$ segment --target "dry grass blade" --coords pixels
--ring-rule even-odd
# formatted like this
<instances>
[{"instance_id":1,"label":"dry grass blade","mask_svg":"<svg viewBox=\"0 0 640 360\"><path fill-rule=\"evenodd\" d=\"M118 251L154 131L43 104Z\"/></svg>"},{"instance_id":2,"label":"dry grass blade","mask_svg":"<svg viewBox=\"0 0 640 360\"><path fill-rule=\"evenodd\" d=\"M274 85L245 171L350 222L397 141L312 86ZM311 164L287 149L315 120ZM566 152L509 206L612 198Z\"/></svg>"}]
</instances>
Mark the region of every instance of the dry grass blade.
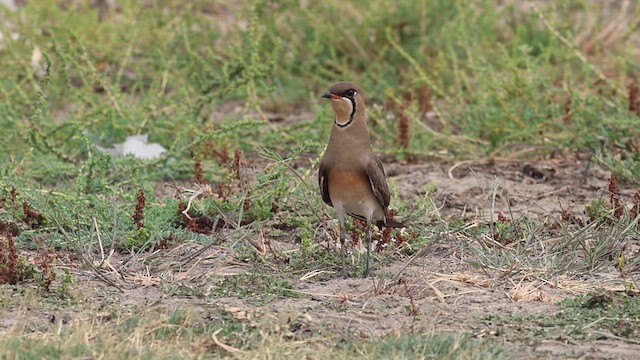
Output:
<instances>
[{"instance_id":1,"label":"dry grass blade","mask_svg":"<svg viewBox=\"0 0 640 360\"><path fill-rule=\"evenodd\" d=\"M211 336L211 338L216 345L222 349L230 353L235 354L246 354L246 352L244 351L231 346L223 343L218 339L217 334L221 332L224 329L217 329Z\"/></svg>"}]
</instances>

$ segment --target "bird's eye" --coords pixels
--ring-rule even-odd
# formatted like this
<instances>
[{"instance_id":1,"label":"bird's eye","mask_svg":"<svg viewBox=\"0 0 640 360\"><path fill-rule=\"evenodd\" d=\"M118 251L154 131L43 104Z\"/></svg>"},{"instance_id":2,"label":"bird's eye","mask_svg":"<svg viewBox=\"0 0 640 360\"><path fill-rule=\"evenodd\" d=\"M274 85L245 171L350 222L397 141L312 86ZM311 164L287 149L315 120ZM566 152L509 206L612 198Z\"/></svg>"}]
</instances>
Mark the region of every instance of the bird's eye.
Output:
<instances>
[{"instance_id":1,"label":"bird's eye","mask_svg":"<svg viewBox=\"0 0 640 360\"><path fill-rule=\"evenodd\" d=\"M346 91L345 90L344 95L345 97L352 98L357 94L355 90L351 89L350 89Z\"/></svg>"}]
</instances>

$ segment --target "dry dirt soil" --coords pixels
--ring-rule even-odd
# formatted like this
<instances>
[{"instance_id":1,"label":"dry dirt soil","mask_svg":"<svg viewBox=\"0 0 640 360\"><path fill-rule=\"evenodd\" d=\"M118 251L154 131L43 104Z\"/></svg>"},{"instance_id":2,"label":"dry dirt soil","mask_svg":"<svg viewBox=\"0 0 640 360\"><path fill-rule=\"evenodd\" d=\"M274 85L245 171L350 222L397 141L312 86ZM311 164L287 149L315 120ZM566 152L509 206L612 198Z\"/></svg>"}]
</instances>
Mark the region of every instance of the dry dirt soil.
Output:
<instances>
[{"instance_id":1,"label":"dry dirt soil","mask_svg":"<svg viewBox=\"0 0 640 360\"><path fill-rule=\"evenodd\" d=\"M334 331L366 337L415 331L464 332L479 338L499 336L487 315L510 315L544 313L551 317L559 310L555 302L600 287L615 289L621 287L621 282L609 274L588 274L578 277L559 277L555 283L523 277L519 280L470 266L455 246L442 241L411 260L406 256L390 264L374 263L374 276L366 279L356 276L344 279L338 275L335 266L303 272L293 272L283 275L302 296L278 298L265 304L257 305L250 299L235 296L207 295L206 284L219 278L256 270L255 264L236 260L228 243L203 249L204 245L184 244L151 257L150 265L144 265L136 258L115 254L108 258L100 273L72 268L75 279L75 291L91 294L97 313L101 304L166 308L181 307L202 310L218 305L238 314L255 310L274 314L291 313L303 320L305 332L328 326ZM606 195L609 173L588 162L587 157L569 159L546 159L527 163L504 161L450 164L386 164L388 175L393 178L402 197L409 202L419 199L429 181L438 185L433 197L442 216L452 215L472 221L485 221L501 212L513 220L525 215L539 219L559 218L563 208L579 214L590 201ZM517 344L524 347L521 358L587 358L591 359L636 358L640 352L640 345L610 338L585 343L553 339ZM42 313L8 312L0 322L0 328L6 329L18 322L46 322L53 318L72 318L78 314L53 309ZM279 254L298 250L292 235L270 239L270 246ZM167 289L200 287L202 294L195 296ZM619 191L630 202L635 189L622 184ZM175 266L192 254L198 254L192 261ZM351 257L351 261L362 261L357 254ZM107 284L105 277L120 289Z\"/></svg>"}]
</instances>

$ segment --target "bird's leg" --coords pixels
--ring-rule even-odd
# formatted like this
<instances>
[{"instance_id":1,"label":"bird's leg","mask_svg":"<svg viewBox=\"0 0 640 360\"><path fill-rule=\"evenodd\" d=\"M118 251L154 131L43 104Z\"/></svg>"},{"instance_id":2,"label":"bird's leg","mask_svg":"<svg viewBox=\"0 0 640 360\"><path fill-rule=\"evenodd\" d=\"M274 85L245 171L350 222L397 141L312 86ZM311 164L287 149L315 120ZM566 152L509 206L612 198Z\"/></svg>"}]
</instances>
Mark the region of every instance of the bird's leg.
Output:
<instances>
[{"instance_id":1,"label":"bird's leg","mask_svg":"<svg viewBox=\"0 0 640 360\"><path fill-rule=\"evenodd\" d=\"M369 274L370 254L371 238L370 223L371 222L367 221L365 232L366 232L366 262L364 275L365 279Z\"/></svg>"},{"instance_id":2,"label":"bird's leg","mask_svg":"<svg viewBox=\"0 0 640 360\"><path fill-rule=\"evenodd\" d=\"M346 235L344 225L341 221L340 224L340 233L341 251L342 269L342 273L343 277L347 278L346 269Z\"/></svg>"}]
</instances>

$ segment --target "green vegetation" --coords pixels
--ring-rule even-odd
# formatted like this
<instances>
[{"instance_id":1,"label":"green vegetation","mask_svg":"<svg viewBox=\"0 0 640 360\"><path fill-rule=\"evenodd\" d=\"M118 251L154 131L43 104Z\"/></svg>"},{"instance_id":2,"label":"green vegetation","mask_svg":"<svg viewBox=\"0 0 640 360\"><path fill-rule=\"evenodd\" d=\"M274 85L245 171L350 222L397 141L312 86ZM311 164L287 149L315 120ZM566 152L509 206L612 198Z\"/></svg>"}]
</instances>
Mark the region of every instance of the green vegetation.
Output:
<instances>
[{"instance_id":1,"label":"green vegetation","mask_svg":"<svg viewBox=\"0 0 640 360\"><path fill-rule=\"evenodd\" d=\"M63 319L37 329L20 329L26 332L0 338L0 346L14 358L26 359L37 358L60 358L98 356L108 354L110 358L168 359L206 358L230 355L241 358L263 358L314 357L320 354L339 359L380 359L392 357L399 359L427 358L450 359L496 359L509 358L509 352L495 349L494 342L487 340L477 340L461 336L420 333L388 337L381 341L364 340L354 335L336 336L329 326L310 326L303 317L292 317L285 312L275 315L269 315L232 308L220 309L214 308L206 313L172 310L162 313L146 311L136 313L128 310L113 310L109 313L101 313L99 318L93 321L78 319L66 323ZM41 332L43 337L36 339L26 334L28 330Z\"/></svg>"},{"instance_id":2,"label":"green vegetation","mask_svg":"<svg viewBox=\"0 0 640 360\"><path fill-rule=\"evenodd\" d=\"M499 336L515 339L528 342L550 339L565 341L580 341L612 338L637 339L640 319L640 301L638 297L598 290L593 292L560 302L561 311L551 314L547 313L506 318L489 316L485 320Z\"/></svg>"},{"instance_id":3,"label":"green vegetation","mask_svg":"<svg viewBox=\"0 0 640 360\"><path fill-rule=\"evenodd\" d=\"M638 92L640 6L577 0L530 5L519 1L371 0L365 6L359 1L250 0L237 3L210 0L129 2L43 0L27 2L13 11L0 6L0 190L0 343L12 358L104 357L111 358L207 358L225 356L254 358L400 358L491 359L505 357L532 339L564 339L578 342L606 338L638 343L639 196L626 198L618 188L640 187L640 102ZM482 189L491 221L446 216L435 197L446 184L431 182L418 192L403 193L398 179L390 182L398 215L413 226L404 232L376 233L378 280L340 279L339 253L326 239L336 234L336 225L316 192L315 170L329 132L330 109L318 97L333 81L353 80L365 88L374 148L390 163L405 164L476 161L494 165L502 161L569 157L577 153L616 176L607 189L595 189L584 212L568 210L542 217L495 214L493 205L501 198L509 205L509 194L501 194L499 183ZM438 289L440 283L402 276L402 266L428 254L438 258L442 267L430 274L453 272L462 263L492 286L538 282L541 287L567 278L592 280L605 273L619 289L565 299L555 318L490 316L440 331L431 317L421 317L420 310L456 298ZM101 151L140 133L167 149L163 156L149 161ZM504 343L470 336L478 321L489 319L505 334ZM398 321L363 331L375 310ZM407 308L410 325L384 312L396 306ZM348 255L350 273L362 273L359 251ZM362 242L362 230L356 222L348 246ZM345 288L318 290L339 280ZM593 281L575 293L594 290ZM380 294L388 303L371 305Z\"/></svg>"},{"instance_id":4,"label":"green vegetation","mask_svg":"<svg viewBox=\"0 0 640 360\"><path fill-rule=\"evenodd\" d=\"M293 286L286 281L276 278L271 278L260 274L246 273L225 278L214 291L214 296L235 296L243 298L249 298L256 302L258 300L262 302L268 301L270 297L276 296L293 297L298 297L299 293L295 291Z\"/></svg>"}]
</instances>

